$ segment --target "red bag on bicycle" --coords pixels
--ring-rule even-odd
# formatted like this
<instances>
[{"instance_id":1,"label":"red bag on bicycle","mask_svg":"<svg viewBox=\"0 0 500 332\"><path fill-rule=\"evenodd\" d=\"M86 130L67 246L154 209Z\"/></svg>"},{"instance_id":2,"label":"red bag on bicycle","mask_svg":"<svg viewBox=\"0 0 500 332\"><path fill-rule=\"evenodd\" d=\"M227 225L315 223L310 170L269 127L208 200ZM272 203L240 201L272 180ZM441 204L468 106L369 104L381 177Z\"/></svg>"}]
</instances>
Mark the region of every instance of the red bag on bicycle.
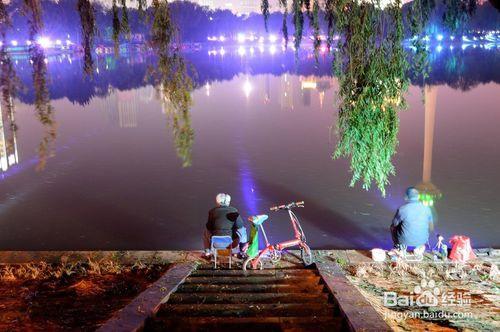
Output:
<instances>
[{"instance_id":1,"label":"red bag on bicycle","mask_svg":"<svg viewBox=\"0 0 500 332\"><path fill-rule=\"evenodd\" d=\"M451 243L452 249L449 258L453 261L465 262L472 259L475 259L476 257L471 247L470 238L462 235L456 235L451 238L449 242Z\"/></svg>"}]
</instances>

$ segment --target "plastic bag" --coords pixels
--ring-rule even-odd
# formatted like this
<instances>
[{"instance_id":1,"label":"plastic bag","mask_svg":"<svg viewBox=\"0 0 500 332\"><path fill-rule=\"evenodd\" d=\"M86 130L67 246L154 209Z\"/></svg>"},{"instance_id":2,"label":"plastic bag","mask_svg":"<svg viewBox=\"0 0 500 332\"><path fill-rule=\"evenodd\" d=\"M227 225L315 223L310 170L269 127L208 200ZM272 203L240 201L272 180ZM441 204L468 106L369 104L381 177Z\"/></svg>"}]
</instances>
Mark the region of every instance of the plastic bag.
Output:
<instances>
[{"instance_id":1,"label":"plastic bag","mask_svg":"<svg viewBox=\"0 0 500 332\"><path fill-rule=\"evenodd\" d=\"M462 235L456 235L451 238L449 242L451 243L452 247L451 252L449 258L453 261L465 262L472 259L475 259L476 257L471 247L470 238Z\"/></svg>"}]
</instances>

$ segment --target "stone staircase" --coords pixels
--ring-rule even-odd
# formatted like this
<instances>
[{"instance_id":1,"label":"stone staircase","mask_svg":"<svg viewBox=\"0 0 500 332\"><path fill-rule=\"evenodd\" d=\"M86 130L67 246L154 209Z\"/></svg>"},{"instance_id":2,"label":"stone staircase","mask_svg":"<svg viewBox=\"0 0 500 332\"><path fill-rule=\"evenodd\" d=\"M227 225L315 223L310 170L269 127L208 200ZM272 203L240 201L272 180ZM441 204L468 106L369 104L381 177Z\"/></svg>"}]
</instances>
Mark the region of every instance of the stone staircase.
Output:
<instances>
[{"instance_id":1,"label":"stone staircase","mask_svg":"<svg viewBox=\"0 0 500 332\"><path fill-rule=\"evenodd\" d=\"M241 270L213 270L212 266L203 266L196 270L186 279L160 308L155 317L146 320L145 331L233 331L237 332L248 331L333 331L346 330L346 323L325 287L316 269L299 268L262 270L245 272Z\"/></svg>"}]
</instances>

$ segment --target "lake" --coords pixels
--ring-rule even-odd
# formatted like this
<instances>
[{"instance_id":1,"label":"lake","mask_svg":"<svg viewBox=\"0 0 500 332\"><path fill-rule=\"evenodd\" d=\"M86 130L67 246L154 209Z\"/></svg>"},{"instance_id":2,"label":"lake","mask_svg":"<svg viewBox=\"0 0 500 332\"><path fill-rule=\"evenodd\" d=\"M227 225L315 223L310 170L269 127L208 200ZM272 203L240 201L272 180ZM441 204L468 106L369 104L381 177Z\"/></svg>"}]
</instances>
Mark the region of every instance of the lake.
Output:
<instances>
[{"instance_id":1,"label":"lake","mask_svg":"<svg viewBox=\"0 0 500 332\"><path fill-rule=\"evenodd\" d=\"M96 71L92 79L82 75L82 58L76 55L53 55L47 59L49 93L58 135L43 170L39 170L39 145L47 130L35 115L34 104L35 96L29 57L14 56L16 72L25 87L14 100L16 122L15 153L0 171L0 250L165 249L201 249L201 237L208 211L215 204L215 194L227 192L245 219L252 214L269 213L268 233L273 242L291 237L292 231L286 212L269 212L269 206L304 199L306 207L297 211L312 248L389 248L392 243L388 228L398 206L404 203L405 187L423 184L437 193L433 205L436 217L436 232L448 237L457 234L470 236L475 247L499 246L500 195L497 188L500 184L500 54L498 49L448 47L431 50L431 74L424 87L414 78L406 96L408 108L400 112L399 143L393 159L396 175L390 177L385 198L374 185L366 192L359 183L349 188L351 177L349 160L331 158L338 139L336 122L338 117L337 78L331 75L331 56L321 54L317 64L311 51L302 50L297 61L291 50L283 51L280 46L246 46L224 47L204 45L199 49L185 52L184 56L197 74L188 118L173 119L169 104L144 77L156 58L147 52L123 54L116 60L112 55L96 57Z\"/></svg>"}]
</instances>

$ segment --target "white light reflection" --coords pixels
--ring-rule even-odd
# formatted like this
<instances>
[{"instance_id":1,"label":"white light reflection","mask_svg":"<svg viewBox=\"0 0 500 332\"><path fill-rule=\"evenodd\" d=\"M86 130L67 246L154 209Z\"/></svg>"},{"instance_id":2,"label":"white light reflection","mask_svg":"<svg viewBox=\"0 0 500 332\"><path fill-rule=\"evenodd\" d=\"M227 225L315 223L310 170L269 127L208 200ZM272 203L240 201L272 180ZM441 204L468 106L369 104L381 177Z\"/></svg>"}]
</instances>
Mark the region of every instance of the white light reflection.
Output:
<instances>
[{"instance_id":1,"label":"white light reflection","mask_svg":"<svg viewBox=\"0 0 500 332\"><path fill-rule=\"evenodd\" d=\"M247 77L243 85L243 91L247 99L248 99L253 89L252 85L248 79Z\"/></svg>"}]
</instances>

